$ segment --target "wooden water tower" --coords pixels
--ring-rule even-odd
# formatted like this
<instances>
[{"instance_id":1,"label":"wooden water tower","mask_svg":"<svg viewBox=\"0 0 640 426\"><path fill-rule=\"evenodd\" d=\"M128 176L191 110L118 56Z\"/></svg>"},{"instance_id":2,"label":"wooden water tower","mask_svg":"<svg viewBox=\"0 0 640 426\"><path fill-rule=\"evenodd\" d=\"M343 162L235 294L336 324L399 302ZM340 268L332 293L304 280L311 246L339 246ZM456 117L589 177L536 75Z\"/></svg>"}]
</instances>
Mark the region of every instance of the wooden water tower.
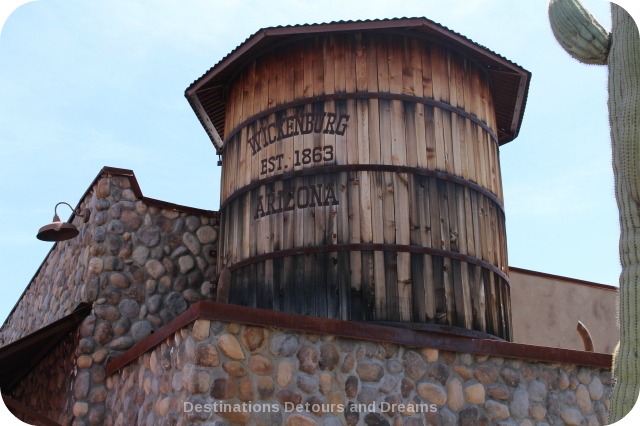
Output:
<instances>
[{"instance_id":1,"label":"wooden water tower","mask_svg":"<svg viewBox=\"0 0 640 426\"><path fill-rule=\"evenodd\" d=\"M222 158L219 267L231 270L230 303L339 319L412 323L458 327L492 334L508 340L512 338L505 221L498 146L515 139L520 126L531 73L495 53L427 19L419 18L268 28L256 33L190 86L185 94Z\"/></svg>"}]
</instances>

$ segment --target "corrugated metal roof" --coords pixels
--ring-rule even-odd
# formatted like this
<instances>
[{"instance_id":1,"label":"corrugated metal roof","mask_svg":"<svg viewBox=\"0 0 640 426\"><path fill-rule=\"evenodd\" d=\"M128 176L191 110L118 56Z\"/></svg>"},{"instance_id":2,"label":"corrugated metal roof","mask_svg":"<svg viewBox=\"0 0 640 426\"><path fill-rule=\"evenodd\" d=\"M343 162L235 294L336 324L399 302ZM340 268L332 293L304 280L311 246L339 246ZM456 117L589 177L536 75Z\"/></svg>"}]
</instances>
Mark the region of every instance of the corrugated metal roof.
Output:
<instances>
[{"instance_id":1,"label":"corrugated metal roof","mask_svg":"<svg viewBox=\"0 0 640 426\"><path fill-rule=\"evenodd\" d=\"M248 60L258 56L269 47L285 38L309 36L315 34L323 34L341 32L399 30L408 35L426 35L463 51L484 66L491 79L498 131L499 140L501 144L511 141L517 136L523 116L531 76L530 72L499 54L446 27L426 18L418 17L375 20L349 21L270 27L259 30L223 58L187 88L185 94L201 123L218 148L225 136L224 126L226 110L226 103L224 93L234 74L246 64Z\"/></svg>"}]
</instances>

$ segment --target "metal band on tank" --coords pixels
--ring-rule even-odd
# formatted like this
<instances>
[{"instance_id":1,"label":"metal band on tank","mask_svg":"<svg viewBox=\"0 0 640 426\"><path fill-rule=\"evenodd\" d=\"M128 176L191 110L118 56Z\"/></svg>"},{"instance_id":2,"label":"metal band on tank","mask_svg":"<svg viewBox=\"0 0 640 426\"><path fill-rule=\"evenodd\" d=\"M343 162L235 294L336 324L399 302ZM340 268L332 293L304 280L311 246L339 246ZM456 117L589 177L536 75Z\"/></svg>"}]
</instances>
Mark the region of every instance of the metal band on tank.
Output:
<instances>
[{"instance_id":1,"label":"metal band on tank","mask_svg":"<svg viewBox=\"0 0 640 426\"><path fill-rule=\"evenodd\" d=\"M469 120L481 127L487 132L495 144L499 146L498 138L494 131L483 121L474 115L461 108L457 107L445 102L429 98L410 95L378 92L358 92L354 93L340 93L321 95L284 103L267 109L246 119L237 125L225 138L224 145L232 138L243 128L253 122L276 112L312 103L340 100L359 99L372 99L395 100L406 102L420 103L449 111Z\"/></svg>"},{"instance_id":2,"label":"metal band on tank","mask_svg":"<svg viewBox=\"0 0 640 426\"><path fill-rule=\"evenodd\" d=\"M445 257L458 260L476 265L488 270L498 275L509 285L509 279L506 273L500 268L488 262L473 256L466 255L458 252L414 245L387 244L371 243L354 243L350 244L334 244L288 249L253 256L233 264L228 267L231 272L252 264L278 258L298 255L318 253L353 251L390 251L408 253L426 254L434 256Z\"/></svg>"},{"instance_id":3,"label":"metal band on tank","mask_svg":"<svg viewBox=\"0 0 640 426\"><path fill-rule=\"evenodd\" d=\"M425 176L454 183L466 187L483 195L491 200L500 210L504 215L504 206L500 199L493 193L487 189L473 182L449 173L421 168L416 167L373 164L351 164L347 165L332 165L315 167L294 171L288 172L257 180L236 190L225 200L220 204L220 210L223 210L228 204L241 195L258 187L282 180L286 180L300 177L332 173L363 171L403 173Z\"/></svg>"}]
</instances>

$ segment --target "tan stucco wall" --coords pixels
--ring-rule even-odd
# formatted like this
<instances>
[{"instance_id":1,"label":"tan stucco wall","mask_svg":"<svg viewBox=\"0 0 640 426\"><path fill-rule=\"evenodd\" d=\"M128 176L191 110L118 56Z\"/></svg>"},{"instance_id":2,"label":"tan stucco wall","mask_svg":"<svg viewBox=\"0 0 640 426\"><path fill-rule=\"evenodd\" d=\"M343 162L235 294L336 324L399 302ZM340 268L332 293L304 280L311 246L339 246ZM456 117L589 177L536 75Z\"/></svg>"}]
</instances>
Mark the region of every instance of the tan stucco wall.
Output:
<instances>
[{"instance_id":1,"label":"tan stucco wall","mask_svg":"<svg viewBox=\"0 0 640 426\"><path fill-rule=\"evenodd\" d=\"M579 319L586 326L592 337L595 352L612 353L619 338L616 307L618 292L616 287L607 286L514 268L510 268L510 276L513 334L513 342L578 350L584 350L583 342L576 329Z\"/></svg>"}]
</instances>

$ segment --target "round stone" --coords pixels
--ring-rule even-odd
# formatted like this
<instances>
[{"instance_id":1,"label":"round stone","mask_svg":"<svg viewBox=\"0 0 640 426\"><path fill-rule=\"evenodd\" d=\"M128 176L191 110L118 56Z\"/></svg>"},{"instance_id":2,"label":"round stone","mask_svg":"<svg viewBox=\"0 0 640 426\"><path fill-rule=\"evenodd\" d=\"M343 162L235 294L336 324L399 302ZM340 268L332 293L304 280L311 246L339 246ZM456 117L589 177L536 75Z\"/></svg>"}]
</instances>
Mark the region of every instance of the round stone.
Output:
<instances>
[{"instance_id":1,"label":"round stone","mask_svg":"<svg viewBox=\"0 0 640 426\"><path fill-rule=\"evenodd\" d=\"M418 394L423 398L435 404L440 405L444 405L447 400L447 394L445 390L442 386L436 384L430 383L420 383L417 388Z\"/></svg>"},{"instance_id":2,"label":"round stone","mask_svg":"<svg viewBox=\"0 0 640 426\"><path fill-rule=\"evenodd\" d=\"M445 364L441 362L437 362L432 364L428 367L427 376L444 386L446 384L448 377L450 373L449 367Z\"/></svg>"},{"instance_id":3,"label":"round stone","mask_svg":"<svg viewBox=\"0 0 640 426\"><path fill-rule=\"evenodd\" d=\"M435 349L426 348L421 350L421 351L425 357L426 357L428 362L431 363L438 361L439 354L439 350Z\"/></svg>"},{"instance_id":4,"label":"round stone","mask_svg":"<svg viewBox=\"0 0 640 426\"><path fill-rule=\"evenodd\" d=\"M100 274L103 270L104 264L102 258L96 257L92 257L89 262L88 269L90 274L96 275Z\"/></svg>"},{"instance_id":5,"label":"round stone","mask_svg":"<svg viewBox=\"0 0 640 426\"><path fill-rule=\"evenodd\" d=\"M245 366L241 363L237 361L228 361L224 362L222 366L225 372L231 376L238 378L246 376L247 372Z\"/></svg>"},{"instance_id":6,"label":"round stone","mask_svg":"<svg viewBox=\"0 0 640 426\"><path fill-rule=\"evenodd\" d=\"M360 393L358 395L357 399L360 403L368 405L374 403L377 399L379 395L378 391L375 387L369 386L362 386Z\"/></svg>"},{"instance_id":7,"label":"round stone","mask_svg":"<svg viewBox=\"0 0 640 426\"><path fill-rule=\"evenodd\" d=\"M511 368L505 367L500 372L500 376L502 377L506 384L513 387L517 387L520 381L520 377L518 372L515 370Z\"/></svg>"},{"instance_id":8,"label":"round stone","mask_svg":"<svg viewBox=\"0 0 640 426\"><path fill-rule=\"evenodd\" d=\"M159 261L154 259L150 259L152 260L148 260L145 264L145 267L149 273L153 278L158 279L162 277L166 270L162 263Z\"/></svg>"},{"instance_id":9,"label":"round stone","mask_svg":"<svg viewBox=\"0 0 640 426\"><path fill-rule=\"evenodd\" d=\"M509 407L511 415L516 418L524 418L528 417L529 411L529 399L526 390L518 388L514 393L512 401Z\"/></svg>"},{"instance_id":10,"label":"round stone","mask_svg":"<svg viewBox=\"0 0 640 426\"><path fill-rule=\"evenodd\" d=\"M133 261L138 265L143 266L146 262L149 256L149 250L147 247L143 245L138 245L133 251L131 256Z\"/></svg>"},{"instance_id":11,"label":"round stone","mask_svg":"<svg viewBox=\"0 0 640 426\"><path fill-rule=\"evenodd\" d=\"M468 403L473 404L483 404L485 401L485 390L483 384L477 383L468 386L464 388L465 397Z\"/></svg>"},{"instance_id":12,"label":"round stone","mask_svg":"<svg viewBox=\"0 0 640 426\"><path fill-rule=\"evenodd\" d=\"M253 353L261 351L266 345L267 337L267 333L265 329L261 327L257 327L247 326L242 331L241 335L241 339L244 345L249 352Z\"/></svg>"},{"instance_id":13,"label":"round stone","mask_svg":"<svg viewBox=\"0 0 640 426\"><path fill-rule=\"evenodd\" d=\"M391 359L386 363L386 367L389 373L393 374L397 374L401 372L402 370L402 364L398 361L395 359Z\"/></svg>"},{"instance_id":14,"label":"round stone","mask_svg":"<svg viewBox=\"0 0 640 426\"><path fill-rule=\"evenodd\" d=\"M101 405L95 404L90 408L88 415L88 420L90 425L102 425L103 423L105 412L105 407Z\"/></svg>"},{"instance_id":15,"label":"round stone","mask_svg":"<svg viewBox=\"0 0 640 426\"><path fill-rule=\"evenodd\" d=\"M398 384L398 380L393 376L386 375L380 382L379 390L383 393L388 394L396 388Z\"/></svg>"},{"instance_id":16,"label":"round stone","mask_svg":"<svg viewBox=\"0 0 640 426\"><path fill-rule=\"evenodd\" d=\"M73 412L74 416L79 417L85 416L88 413L89 409L89 404L85 402L81 402L79 401L74 403L73 408Z\"/></svg>"},{"instance_id":17,"label":"round stone","mask_svg":"<svg viewBox=\"0 0 640 426\"><path fill-rule=\"evenodd\" d=\"M474 407L468 407L464 409L459 413L459 422L460 426L475 426L479 423L477 422L478 414L478 408Z\"/></svg>"},{"instance_id":18,"label":"round stone","mask_svg":"<svg viewBox=\"0 0 640 426\"><path fill-rule=\"evenodd\" d=\"M105 240L106 234L106 229L102 226L97 226L93 231L92 235L95 242L102 242Z\"/></svg>"},{"instance_id":19,"label":"round stone","mask_svg":"<svg viewBox=\"0 0 640 426\"><path fill-rule=\"evenodd\" d=\"M230 358L238 360L239 359L245 359L245 356L236 337L230 334L223 334L218 338L217 343L222 353Z\"/></svg>"},{"instance_id":20,"label":"round stone","mask_svg":"<svg viewBox=\"0 0 640 426\"><path fill-rule=\"evenodd\" d=\"M187 309L187 302L180 293L172 292L166 295L164 299L164 304L165 308L177 315L183 312Z\"/></svg>"},{"instance_id":21,"label":"round stone","mask_svg":"<svg viewBox=\"0 0 640 426\"><path fill-rule=\"evenodd\" d=\"M457 412L464 405L464 401L463 388L461 383L456 377L447 383L447 400L449 408L455 412Z\"/></svg>"},{"instance_id":22,"label":"round stone","mask_svg":"<svg viewBox=\"0 0 640 426\"><path fill-rule=\"evenodd\" d=\"M271 360L261 355L253 355L249 360L249 368L255 373L259 375L271 375L273 372L273 364Z\"/></svg>"},{"instance_id":23,"label":"round stone","mask_svg":"<svg viewBox=\"0 0 640 426\"><path fill-rule=\"evenodd\" d=\"M200 366L213 367L217 366L219 363L219 357L217 349L212 345L208 343L201 343L196 347L195 354L195 364Z\"/></svg>"},{"instance_id":24,"label":"round stone","mask_svg":"<svg viewBox=\"0 0 640 426\"><path fill-rule=\"evenodd\" d=\"M74 395L77 400L83 399L87 397L89 389L91 382L91 375L89 370L80 370L77 375L75 379L73 387Z\"/></svg>"},{"instance_id":25,"label":"round stone","mask_svg":"<svg viewBox=\"0 0 640 426\"><path fill-rule=\"evenodd\" d=\"M153 328L149 322L145 320L141 320L134 323L131 329L131 335L136 342L138 342L147 337L153 330Z\"/></svg>"},{"instance_id":26,"label":"round stone","mask_svg":"<svg viewBox=\"0 0 640 426\"><path fill-rule=\"evenodd\" d=\"M381 366L377 364L367 363L362 363L357 366L356 371L360 379L361 380L367 382L377 382L381 379L384 374L384 370Z\"/></svg>"},{"instance_id":27,"label":"round stone","mask_svg":"<svg viewBox=\"0 0 640 426\"><path fill-rule=\"evenodd\" d=\"M178 261L179 268L181 273L184 274L190 271L195 265L195 263L193 257L189 255L184 255L179 258Z\"/></svg>"},{"instance_id":28,"label":"round stone","mask_svg":"<svg viewBox=\"0 0 640 426\"><path fill-rule=\"evenodd\" d=\"M155 409L158 414L158 415L163 416L163 417L167 415L169 411L171 402L171 397L164 397L166 398L158 399L158 400L155 405Z\"/></svg>"},{"instance_id":29,"label":"round stone","mask_svg":"<svg viewBox=\"0 0 640 426\"><path fill-rule=\"evenodd\" d=\"M92 352L95 346L95 341L90 337L80 338L78 345L78 353L84 354L88 354Z\"/></svg>"},{"instance_id":30,"label":"round stone","mask_svg":"<svg viewBox=\"0 0 640 426\"><path fill-rule=\"evenodd\" d=\"M532 419L536 421L542 421L546 416L547 412L546 408L542 405L534 405L529 408L529 413Z\"/></svg>"},{"instance_id":31,"label":"round stone","mask_svg":"<svg viewBox=\"0 0 640 426\"><path fill-rule=\"evenodd\" d=\"M100 364L105 360L109 353L109 350L106 348L101 348L94 353L92 357L95 364Z\"/></svg>"},{"instance_id":32,"label":"round stone","mask_svg":"<svg viewBox=\"0 0 640 426\"><path fill-rule=\"evenodd\" d=\"M205 244L209 244L215 242L217 239L217 233L216 229L210 226L203 226L197 230L196 234L198 239L200 243Z\"/></svg>"},{"instance_id":33,"label":"round stone","mask_svg":"<svg viewBox=\"0 0 640 426\"><path fill-rule=\"evenodd\" d=\"M146 304L149 313L156 313L160 310L162 303L162 296L158 294L154 294L147 299Z\"/></svg>"},{"instance_id":34,"label":"round stone","mask_svg":"<svg viewBox=\"0 0 640 426\"><path fill-rule=\"evenodd\" d=\"M588 413L592 412L591 398L588 389L585 385L581 383L576 390L576 401L578 406L583 413Z\"/></svg>"},{"instance_id":35,"label":"round stone","mask_svg":"<svg viewBox=\"0 0 640 426\"><path fill-rule=\"evenodd\" d=\"M126 333L129 329L131 324L129 319L127 318L121 318L113 325L113 330L116 335L122 335Z\"/></svg>"},{"instance_id":36,"label":"round stone","mask_svg":"<svg viewBox=\"0 0 640 426\"><path fill-rule=\"evenodd\" d=\"M117 288L123 289L128 287L129 283L127 277L123 274L118 272L114 272L109 275L109 284Z\"/></svg>"},{"instance_id":37,"label":"round stone","mask_svg":"<svg viewBox=\"0 0 640 426\"><path fill-rule=\"evenodd\" d=\"M295 371L295 367L293 363L289 361L281 361L278 366L277 376L276 380L280 387L284 388L290 385Z\"/></svg>"},{"instance_id":38,"label":"round stone","mask_svg":"<svg viewBox=\"0 0 640 426\"><path fill-rule=\"evenodd\" d=\"M107 343L112 339L113 335L111 324L108 322L100 322L95 329L94 339L98 344L103 345Z\"/></svg>"},{"instance_id":39,"label":"round stone","mask_svg":"<svg viewBox=\"0 0 640 426\"><path fill-rule=\"evenodd\" d=\"M182 294L184 298L187 302L194 303L200 300L202 300L203 296L196 290L192 288L188 288L182 292Z\"/></svg>"},{"instance_id":40,"label":"round stone","mask_svg":"<svg viewBox=\"0 0 640 426\"><path fill-rule=\"evenodd\" d=\"M188 216L186 219L185 224L187 228L190 232L192 232L196 231L201 224L200 218L199 218L195 216Z\"/></svg>"},{"instance_id":41,"label":"round stone","mask_svg":"<svg viewBox=\"0 0 640 426\"><path fill-rule=\"evenodd\" d=\"M133 338L130 336L124 336L116 338L109 345L110 348L116 350L125 350L133 346L134 342Z\"/></svg>"},{"instance_id":42,"label":"round stone","mask_svg":"<svg viewBox=\"0 0 640 426\"><path fill-rule=\"evenodd\" d=\"M586 368L580 368L579 372L577 377L580 382L586 385L590 384L591 380L592 382L591 370L590 370Z\"/></svg>"},{"instance_id":43,"label":"round stone","mask_svg":"<svg viewBox=\"0 0 640 426\"><path fill-rule=\"evenodd\" d=\"M530 401L544 403L547 397L547 386L543 383L539 381L533 381L529 384L528 389L529 397Z\"/></svg>"},{"instance_id":44,"label":"round stone","mask_svg":"<svg viewBox=\"0 0 640 426\"><path fill-rule=\"evenodd\" d=\"M135 211L131 210L123 211L120 217L121 222L125 225L131 230L135 230L139 227L141 223L141 219L139 215Z\"/></svg>"},{"instance_id":45,"label":"round stone","mask_svg":"<svg viewBox=\"0 0 640 426\"><path fill-rule=\"evenodd\" d=\"M427 371L427 367L422 357L417 353L413 351L407 351L403 357L404 363L404 368L407 374L411 377L417 380L421 379Z\"/></svg>"},{"instance_id":46,"label":"round stone","mask_svg":"<svg viewBox=\"0 0 640 426\"><path fill-rule=\"evenodd\" d=\"M184 244L187 248L193 255L197 255L200 253L201 247L200 243L196 237L193 234L189 233L185 233L182 240Z\"/></svg>"},{"instance_id":47,"label":"round stone","mask_svg":"<svg viewBox=\"0 0 640 426\"><path fill-rule=\"evenodd\" d=\"M498 376L498 371L495 366L488 364L480 365L476 367L474 371L474 375L479 382L487 384L487 383L491 383L495 382Z\"/></svg>"},{"instance_id":48,"label":"round stone","mask_svg":"<svg viewBox=\"0 0 640 426\"><path fill-rule=\"evenodd\" d=\"M185 387L189 392L193 394L200 393L208 391L211 384L211 374L206 370L193 368L188 371L185 376L183 372L183 383L186 379Z\"/></svg>"},{"instance_id":49,"label":"round stone","mask_svg":"<svg viewBox=\"0 0 640 426\"><path fill-rule=\"evenodd\" d=\"M106 211L97 211L97 212L91 215L91 219L95 222L96 225L104 225L108 219L108 215Z\"/></svg>"},{"instance_id":50,"label":"round stone","mask_svg":"<svg viewBox=\"0 0 640 426\"><path fill-rule=\"evenodd\" d=\"M238 399L244 402L252 401L254 393L252 381L248 378L240 380L238 387Z\"/></svg>"},{"instance_id":51,"label":"round stone","mask_svg":"<svg viewBox=\"0 0 640 426\"><path fill-rule=\"evenodd\" d=\"M159 227L143 227L137 232L137 236L138 240L148 247L153 247L157 245L160 241L160 237L161 233Z\"/></svg>"},{"instance_id":52,"label":"round stone","mask_svg":"<svg viewBox=\"0 0 640 426\"><path fill-rule=\"evenodd\" d=\"M581 412L577 409L573 408L566 408L561 411L560 415L565 425L572 426L581 426L584 422L584 417Z\"/></svg>"},{"instance_id":53,"label":"round stone","mask_svg":"<svg viewBox=\"0 0 640 426\"><path fill-rule=\"evenodd\" d=\"M114 219L109 222L107 226L107 232L114 234L118 234L119 235L124 233L125 229L123 224L120 220Z\"/></svg>"},{"instance_id":54,"label":"round stone","mask_svg":"<svg viewBox=\"0 0 640 426\"><path fill-rule=\"evenodd\" d=\"M351 399L355 397L357 395L358 391L359 381L357 377L353 376L349 376L345 382L345 392L347 397Z\"/></svg>"},{"instance_id":55,"label":"round stone","mask_svg":"<svg viewBox=\"0 0 640 426\"><path fill-rule=\"evenodd\" d=\"M490 418L494 420L503 420L508 419L510 415L509 408L505 405L498 402L492 400L488 400L484 405L486 411Z\"/></svg>"},{"instance_id":56,"label":"round stone","mask_svg":"<svg viewBox=\"0 0 640 426\"><path fill-rule=\"evenodd\" d=\"M592 400L600 400L603 396L604 392L604 388L601 381L599 377L595 376L589 385L588 390L589 388L589 393Z\"/></svg>"},{"instance_id":57,"label":"round stone","mask_svg":"<svg viewBox=\"0 0 640 426\"><path fill-rule=\"evenodd\" d=\"M120 316L120 312L115 306L103 304L104 305L99 305L94 307L94 313L96 317L110 321L116 321Z\"/></svg>"},{"instance_id":58,"label":"round stone","mask_svg":"<svg viewBox=\"0 0 640 426\"><path fill-rule=\"evenodd\" d=\"M510 399L510 393L508 387L504 385L500 384L495 384L487 387L487 395L493 399L506 400Z\"/></svg>"},{"instance_id":59,"label":"round stone","mask_svg":"<svg viewBox=\"0 0 640 426\"><path fill-rule=\"evenodd\" d=\"M410 378L404 377L401 382L401 393L403 397L404 398L408 398L411 393L415 388L415 383Z\"/></svg>"},{"instance_id":60,"label":"round stone","mask_svg":"<svg viewBox=\"0 0 640 426\"><path fill-rule=\"evenodd\" d=\"M318 353L313 347L305 346L299 350L297 356L299 363L299 368L300 370L309 374L313 374L318 366Z\"/></svg>"},{"instance_id":61,"label":"round stone","mask_svg":"<svg viewBox=\"0 0 640 426\"><path fill-rule=\"evenodd\" d=\"M122 316L129 318L133 318L137 317L139 313L140 307L136 301L131 299L122 299L118 305L118 309L119 309Z\"/></svg>"},{"instance_id":62,"label":"round stone","mask_svg":"<svg viewBox=\"0 0 640 426\"><path fill-rule=\"evenodd\" d=\"M82 322L80 328L80 335L84 337L92 336L95 329L96 321L96 317L93 315L88 315Z\"/></svg>"},{"instance_id":63,"label":"round stone","mask_svg":"<svg viewBox=\"0 0 640 426\"><path fill-rule=\"evenodd\" d=\"M281 334L271 339L270 350L273 355L283 357L287 357L293 354L298 350L299 344L297 337L293 335L289 334Z\"/></svg>"},{"instance_id":64,"label":"round stone","mask_svg":"<svg viewBox=\"0 0 640 426\"><path fill-rule=\"evenodd\" d=\"M320 356L319 365L322 370L333 370L338 364L340 360L340 354L337 349L335 345L328 343L321 345L320 352Z\"/></svg>"},{"instance_id":65,"label":"round stone","mask_svg":"<svg viewBox=\"0 0 640 426\"><path fill-rule=\"evenodd\" d=\"M209 337L210 331L211 322L208 320L199 319L194 322L192 333L195 339L199 341L203 340Z\"/></svg>"},{"instance_id":66,"label":"round stone","mask_svg":"<svg viewBox=\"0 0 640 426\"><path fill-rule=\"evenodd\" d=\"M80 368L88 368L92 366L93 360L91 356L87 355L80 355L76 361L76 365Z\"/></svg>"}]
</instances>

